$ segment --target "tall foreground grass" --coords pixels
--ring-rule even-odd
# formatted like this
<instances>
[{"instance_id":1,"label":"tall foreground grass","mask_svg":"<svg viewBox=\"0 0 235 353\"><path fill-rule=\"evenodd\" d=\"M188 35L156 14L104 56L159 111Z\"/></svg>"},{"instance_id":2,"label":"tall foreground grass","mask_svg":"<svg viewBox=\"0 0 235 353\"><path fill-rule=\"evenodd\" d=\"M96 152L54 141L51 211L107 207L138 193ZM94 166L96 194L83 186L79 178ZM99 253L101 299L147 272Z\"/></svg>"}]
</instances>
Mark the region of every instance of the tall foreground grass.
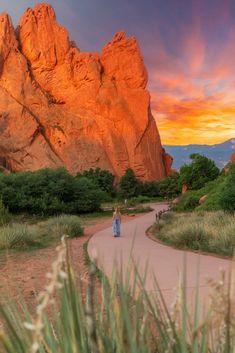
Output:
<instances>
[{"instance_id":1,"label":"tall foreground grass","mask_svg":"<svg viewBox=\"0 0 235 353\"><path fill-rule=\"evenodd\" d=\"M52 265L52 270L47 275L49 282L45 289L39 294L39 303L32 317L24 306L21 310L7 306L1 308L1 318L4 322L2 331L0 333L0 352L5 353L81 353L214 353L232 353L235 345L235 317L232 306L230 286L225 286L224 277L218 282L213 283L215 293L205 321L200 321L199 304L197 300L194 312L187 313L186 293L184 289L178 291L177 299L171 311L167 310L162 294L151 296L144 290L144 283L137 273L137 270L132 287L128 278L124 284L119 275L113 274L113 279L110 284L104 276L102 280L102 295L96 293L94 266L91 268L86 299L82 297L71 268L67 261L66 245L64 240L58 250L58 258ZM56 291L58 295L58 299L55 304L54 297ZM139 291L135 290L138 284Z\"/></svg>"},{"instance_id":2,"label":"tall foreground grass","mask_svg":"<svg viewBox=\"0 0 235 353\"><path fill-rule=\"evenodd\" d=\"M170 212L163 215L162 219L155 224L153 229L156 236L158 238L169 244L179 248L197 250L215 253L223 255L233 256L235 243L235 216L222 211L206 212L199 211L197 212L178 213Z\"/></svg>"}]
</instances>

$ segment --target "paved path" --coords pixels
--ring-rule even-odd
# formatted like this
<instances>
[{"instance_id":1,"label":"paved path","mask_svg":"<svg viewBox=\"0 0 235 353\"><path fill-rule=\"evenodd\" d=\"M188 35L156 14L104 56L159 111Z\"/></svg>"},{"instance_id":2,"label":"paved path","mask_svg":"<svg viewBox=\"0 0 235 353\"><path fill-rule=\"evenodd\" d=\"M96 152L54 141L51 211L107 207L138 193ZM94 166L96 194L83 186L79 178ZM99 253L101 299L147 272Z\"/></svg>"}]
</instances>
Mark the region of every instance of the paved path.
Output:
<instances>
[{"instance_id":1,"label":"paved path","mask_svg":"<svg viewBox=\"0 0 235 353\"><path fill-rule=\"evenodd\" d=\"M174 300L175 296L175 289L179 282L180 274L182 274L185 260L187 271L187 297L192 306L197 281L198 271L199 273L199 282L201 302L205 304L208 302L211 290L208 284L208 279L220 279L221 274L219 270L223 269L228 273L231 269L233 261L221 259L217 257L197 254L192 252L177 250L154 241L148 238L145 234L146 230L155 222L155 213L163 209L167 209L167 205L161 204L153 204L154 211L122 224L122 235L119 239L112 236L111 219L110 222L110 227L95 234L89 242L88 251L91 258L93 258L95 252L98 256L98 266L104 271L107 276L111 277L114 261L120 267L122 263L123 272L127 271L130 261L131 252L135 262L138 263L138 268L142 274L148 265L148 273L145 284L147 291L155 293L156 289L153 278L155 276L162 291L167 304L170 306Z\"/></svg>"}]
</instances>

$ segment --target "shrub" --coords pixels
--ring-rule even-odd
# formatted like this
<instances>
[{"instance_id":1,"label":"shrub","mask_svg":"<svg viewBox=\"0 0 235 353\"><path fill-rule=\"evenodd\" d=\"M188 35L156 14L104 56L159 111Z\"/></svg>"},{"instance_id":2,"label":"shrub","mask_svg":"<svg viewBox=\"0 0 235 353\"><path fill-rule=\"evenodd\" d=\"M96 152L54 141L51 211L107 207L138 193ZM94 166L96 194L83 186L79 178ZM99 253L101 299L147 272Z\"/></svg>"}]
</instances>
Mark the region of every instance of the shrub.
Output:
<instances>
[{"instance_id":1,"label":"shrub","mask_svg":"<svg viewBox=\"0 0 235 353\"><path fill-rule=\"evenodd\" d=\"M178 173L174 173L174 174L166 178L158 183L159 187L159 196L160 196L167 199L171 199L177 197L181 192L181 185L179 181L179 175Z\"/></svg>"},{"instance_id":2,"label":"shrub","mask_svg":"<svg viewBox=\"0 0 235 353\"><path fill-rule=\"evenodd\" d=\"M38 239L38 233L37 228L33 226L29 226L22 224L10 224L12 225L7 225L0 228L0 249L16 249L14 248L23 249L38 246L40 245L40 241Z\"/></svg>"},{"instance_id":3,"label":"shrub","mask_svg":"<svg viewBox=\"0 0 235 353\"><path fill-rule=\"evenodd\" d=\"M61 239L62 235L66 235L72 238L77 237L83 235L83 229L79 217L71 215L62 215L57 217L51 218L46 221L34 225L30 225L15 223L0 227L0 249L17 249L24 250L24 249L42 246L46 246L56 239Z\"/></svg>"},{"instance_id":4,"label":"shrub","mask_svg":"<svg viewBox=\"0 0 235 353\"><path fill-rule=\"evenodd\" d=\"M132 198L127 200L128 202L128 206L134 206L139 204L144 203L150 202L150 198L146 196L138 195L140 196L132 197Z\"/></svg>"},{"instance_id":5,"label":"shrub","mask_svg":"<svg viewBox=\"0 0 235 353\"><path fill-rule=\"evenodd\" d=\"M2 200L0 200L0 226L1 226L10 222L11 218L9 213L8 211L3 204Z\"/></svg>"},{"instance_id":6,"label":"shrub","mask_svg":"<svg viewBox=\"0 0 235 353\"><path fill-rule=\"evenodd\" d=\"M120 181L120 193L123 198L130 198L136 196L140 193L139 190L140 186L140 182L136 177L132 169L130 168L128 168L125 173L122 177Z\"/></svg>"},{"instance_id":7,"label":"shrub","mask_svg":"<svg viewBox=\"0 0 235 353\"><path fill-rule=\"evenodd\" d=\"M115 191L114 184L115 176L110 172L106 170L102 170L99 168L94 169L90 169L85 171L77 174L77 178L85 177L85 178L89 179L98 187L103 191L108 194L108 195L113 196L115 195Z\"/></svg>"},{"instance_id":8,"label":"shrub","mask_svg":"<svg viewBox=\"0 0 235 353\"><path fill-rule=\"evenodd\" d=\"M200 212L182 213L164 214L160 221L156 223L154 228L156 236L157 237L169 244L181 248L185 248L221 254L222 255L228 255L232 256L235 243L235 218L231 215L227 214L222 211L217 211L215 212Z\"/></svg>"},{"instance_id":9,"label":"shrub","mask_svg":"<svg viewBox=\"0 0 235 353\"><path fill-rule=\"evenodd\" d=\"M206 193L208 195L205 201L202 205L198 206L197 209L198 211L202 210L203 211L213 211L220 210L221 208L219 201L220 196L223 191L222 192L224 181L225 183L226 177L227 176L222 175L221 176L212 182L208 183L205 187L206 188L201 189L205 196Z\"/></svg>"},{"instance_id":10,"label":"shrub","mask_svg":"<svg viewBox=\"0 0 235 353\"><path fill-rule=\"evenodd\" d=\"M192 161L191 165L185 165L181 167L180 172L180 179L181 185L186 184L190 190L197 190L201 188L208 182L217 178L220 172L218 168L213 161L206 157L202 155L198 154L192 154L190 157Z\"/></svg>"},{"instance_id":11,"label":"shrub","mask_svg":"<svg viewBox=\"0 0 235 353\"><path fill-rule=\"evenodd\" d=\"M143 196L151 198L158 197L160 197L160 183L155 181L151 181L153 182L142 182L138 187L138 192Z\"/></svg>"},{"instance_id":12,"label":"shrub","mask_svg":"<svg viewBox=\"0 0 235 353\"><path fill-rule=\"evenodd\" d=\"M199 200L202 194L194 191L192 191L184 194L180 197L179 202L172 208L176 211L190 211L195 209L199 204Z\"/></svg>"},{"instance_id":13,"label":"shrub","mask_svg":"<svg viewBox=\"0 0 235 353\"><path fill-rule=\"evenodd\" d=\"M218 202L222 209L229 212L234 213L235 211L235 166L234 166L232 167L231 168L229 174L226 179L221 189L221 191L218 197Z\"/></svg>"},{"instance_id":14,"label":"shrub","mask_svg":"<svg viewBox=\"0 0 235 353\"><path fill-rule=\"evenodd\" d=\"M75 183L74 197L74 201L72 202L71 207L70 213L85 213L97 211L101 208L100 207L102 199L102 192L94 185L92 181L86 178L79 178Z\"/></svg>"},{"instance_id":15,"label":"shrub","mask_svg":"<svg viewBox=\"0 0 235 353\"><path fill-rule=\"evenodd\" d=\"M213 181L208 182L204 187L198 190L193 190L189 191L184 194L181 195L178 202L173 208L176 211L190 211L195 209L199 211L202 210L217 210L221 209L218 203L218 195L220 194L222 185L224 181L224 176L220 176L220 177ZM206 200L205 201L202 205L199 205L199 201L202 196L205 196L203 195L208 195Z\"/></svg>"},{"instance_id":16,"label":"shrub","mask_svg":"<svg viewBox=\"0 0 235 353\"><path fill-rule=\"evenodd\" d=\"M40 226L44 233L48 235L49 236L51 235L59 239L64 235L66 235L72 238L77 237L83 235L83 230L79 217L72 215L62 215L57 217L51 218L45 222L41 222Z\"/></svg>"},{"instance_id":17,"label":"shrub","mask_svg":"<svg viewBox=\"0 0 235 353\"><path fill-rule=\"evenodd\" d=\"M4 205L8 207L10 212L18 213L23 212L40 215L51 215L65 213L82 213L95 211L99 209L102 198L101 192L91 180L86 178L76 178L71 175L63 168L56 169L58 170L44 169L36 172L18 173L13 173L9 175L0 175L0 192Z\"/></svg>"}]
</instances>

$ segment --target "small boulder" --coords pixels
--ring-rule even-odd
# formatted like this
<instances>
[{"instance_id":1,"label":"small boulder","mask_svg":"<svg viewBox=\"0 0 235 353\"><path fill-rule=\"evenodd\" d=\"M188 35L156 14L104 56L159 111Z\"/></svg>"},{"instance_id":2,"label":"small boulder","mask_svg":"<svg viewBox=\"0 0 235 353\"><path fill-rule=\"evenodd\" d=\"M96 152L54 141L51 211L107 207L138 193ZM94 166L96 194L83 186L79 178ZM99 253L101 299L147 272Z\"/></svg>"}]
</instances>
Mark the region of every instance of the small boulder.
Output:
<instances>
[{"instance_id":1,"label":"small boulder","mask_svg":"<svg viewBox=\"0 0 235 353\"><path fill-rule=\"evenodd\" d=\"M205 202L208 197L207 193L206 195L202 196L199 200L199 204L201 205Z\"/></svg>"},{"instance_id":2,"label":"small boulder","mask_svg":"<svg viewBox=\"0 0 235 353\"><path fill-rule=\"evenodd\" d=\"M179 201L179 197L175 198L172 202L172 205L176 205Z\"/></svg>"},{"instance_id":3,"label":"small boulder","mask_svg":"<svg viewBox=\"0 0 235 353\"><path fill-rule=\"evenodd\" d=\"M188 186L185 184L183 184L182 189L182 194L186 193L188 190Z\"/></svg>"}]
</instances>

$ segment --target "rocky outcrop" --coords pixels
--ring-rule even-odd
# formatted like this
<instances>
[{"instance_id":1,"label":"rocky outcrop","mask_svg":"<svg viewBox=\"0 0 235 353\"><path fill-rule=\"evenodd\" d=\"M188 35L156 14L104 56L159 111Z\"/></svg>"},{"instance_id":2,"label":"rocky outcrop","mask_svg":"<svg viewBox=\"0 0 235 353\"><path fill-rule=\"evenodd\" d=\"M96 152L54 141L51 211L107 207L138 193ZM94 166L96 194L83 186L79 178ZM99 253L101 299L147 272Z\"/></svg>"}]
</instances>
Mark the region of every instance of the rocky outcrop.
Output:
<instances>
[{"instance_id":1,"label":"rocky outcrop","mask_svg":"<svg viewBox=\"0 0 235 353\"><path fill-rule=\"evenodd\" d=\"M0 18L0 164L3 168L14 171L35 170L46 167L54 168L63 165L72 173L95 167L110 170L119 178L129 166L134 170L137 176L143 180L161 179L170 174L172 160L162 148L156 124L151 113L149 92L145 89L147 82L147 74L136 38L126 38L125 32L117 33L111 42L104 47L101 54L81 52L70 39L66 29L57 24L54 9L49 5L43 4L27 10L21 19L18 28L14 30L10 17L3 13Z\"/></svg>"},{"instance_id":2,"label":"rocky outcrop","mask_svg":"<svg viewBox=\"0 0 235 353\"><path fill-rule=\"evenodd\" d=\"M231 163L234 164L235 164L235 154L234 152L231 156Z\"/></svg>"},{"instance_id":3,"label":"rocky outcrop","mask_svg":"<svg viewBox=\"0 0 235 353\"><path fill-rule=\"evenodd\" d=\"M188 190L188 186L185 184L183 184L182 187L182 194L186 193Z\"/></svg>"},{"instance_id":4,"label":"rocky outcrop","mask_svg":"<svg viewBox=\"0 0 235 353\"><path fill-rule=\"evenodd\" d=\"M204 204L208 197L207 193L206 195L203 195L199 200L199 205L200 205Z\"/></svg>"}]
</instances>

